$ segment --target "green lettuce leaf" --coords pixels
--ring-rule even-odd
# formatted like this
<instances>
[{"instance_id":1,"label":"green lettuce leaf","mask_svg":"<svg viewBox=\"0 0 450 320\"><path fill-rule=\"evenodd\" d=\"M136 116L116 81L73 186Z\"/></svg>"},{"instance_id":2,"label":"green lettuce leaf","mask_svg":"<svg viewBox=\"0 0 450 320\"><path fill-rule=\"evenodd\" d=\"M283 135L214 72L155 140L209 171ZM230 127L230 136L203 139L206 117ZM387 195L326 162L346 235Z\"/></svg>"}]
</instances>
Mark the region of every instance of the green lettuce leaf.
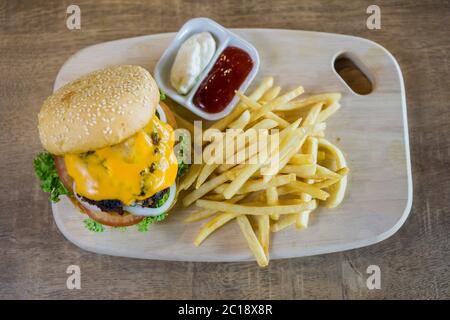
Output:
<instances>
[{"instance_id":1,"label":"green lettuce leaf","mask_svg":"<svg viewBox=\"0 0 450 320\"><path fill-rule=\"evenodd\" d=\"M160 101L164 101L166 99L166 95L165 92L160 89L159 88L160 96Z\"/></svg>"},{"instance_id":2,"label":"green lettuce leaf","mask_svg":"<svg viewBox=\"0 0 450 320\"><path fill-rule=\"evenodd\" d=\"M59 202L59 195L69 195L70 193L64 186L60 180L59 176L56 169L53 156L47 152L43 152L38 154L33 163L35 172L40 181L40 184L42 191L50 193L50 197L49 197L52 202Z\"/></svg>"},{"instance_id":3,"label":"green lettuce leaf","mask_svg":"<svg viewBox=\"0 0 450 320\"><path fill-rule=\"evenodd\" d=\"M88 218L83 220L85 226L89 231L96 232L103 232L105 229L104 225L101 224L94 220L90 218Z\"/></svg>"},{"instance_id":4,"label":"green lettuce leaf","mask_svg":"<svg viewBox=\"0 0 450 320\"><path fill-rule=\"evenodd\" d=\"M177 146L177 152L176 156L178 161L178 165L177 178L181 177L187 172L189 168L189 164L188 164L184 162L187 150L188 150L188 139L182 134L179 135Z\"/></svg>"},{"instance_id":5,"label":"green lettuce leaf","mask_svg":"<svg viewBox=\"0 0 450 320\"><path fill-rule=\"evenodd\" d=\"M156 222L164 220L167 216L167 213L163 213L157 216L149 216L144 218L141 222L136 225L139 232L147 232L150 225Z\"/></svg>"},{"instance_id":6,"label":"green lettuce leaf","mask_svg":"<svg viewBox=\"0 0 450 320\"><path fill-rule=\"evenodd\" d=\"M137 224L137 228L139 232L144 232L148 231L149 226L155 222L161 221L165 219L167 217L167 213L162 213L162 214L152 217L154 216L149 216L144 218L141 222ZM161 199L159 199L156 203L155 208L161 207L164 203L168 200L170 192L166 192Z\"/></svg>"}]
</instances>

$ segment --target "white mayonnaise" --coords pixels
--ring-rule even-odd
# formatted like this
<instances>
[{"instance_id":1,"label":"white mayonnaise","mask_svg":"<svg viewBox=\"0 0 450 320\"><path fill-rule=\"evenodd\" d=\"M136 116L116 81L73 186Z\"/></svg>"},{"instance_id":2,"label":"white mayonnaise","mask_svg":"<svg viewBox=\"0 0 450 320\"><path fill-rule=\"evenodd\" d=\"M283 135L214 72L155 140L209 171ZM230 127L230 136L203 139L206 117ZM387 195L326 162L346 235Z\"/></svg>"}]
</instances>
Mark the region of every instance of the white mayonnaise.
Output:
<instances>
[{"instance_id":1,"label":"white mayonnaise","mask_svg":"<svg viewBox=\"0 0 450 320\"><path fill-rule=\"evenodd\" d=\"M194 85L197 78L210 62L216 50L216 44L214 39L209 32L202 32L193 35L184 42L178 51L170 73L170 80L171 84L178 93L183 94L187 94Z\"/></svg>"}]
</instances>

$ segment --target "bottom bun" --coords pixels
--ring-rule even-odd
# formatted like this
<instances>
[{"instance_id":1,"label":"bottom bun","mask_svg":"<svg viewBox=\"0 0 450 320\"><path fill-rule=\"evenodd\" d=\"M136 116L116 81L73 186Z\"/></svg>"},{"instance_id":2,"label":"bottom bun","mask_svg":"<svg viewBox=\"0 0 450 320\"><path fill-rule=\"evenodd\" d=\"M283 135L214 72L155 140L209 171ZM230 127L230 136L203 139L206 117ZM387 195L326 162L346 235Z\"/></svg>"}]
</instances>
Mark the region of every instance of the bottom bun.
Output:
<instances>
[{"instance_id":1,"label":"bottom bun","mask_svg":"<svg viewBox=\"0 0 450 320\"><path fill-rule=\"evenodd\" d=\"M115 212L94 211L90 210L77 201L74 197L70 197L72 203L78 207L82 212L87 214L89 217L97 222L107 226L116 227L122 227L131 226L136 224L142 221L145 217L133 215L127 212L121 215Z\"/></svg>"}]
</instances>

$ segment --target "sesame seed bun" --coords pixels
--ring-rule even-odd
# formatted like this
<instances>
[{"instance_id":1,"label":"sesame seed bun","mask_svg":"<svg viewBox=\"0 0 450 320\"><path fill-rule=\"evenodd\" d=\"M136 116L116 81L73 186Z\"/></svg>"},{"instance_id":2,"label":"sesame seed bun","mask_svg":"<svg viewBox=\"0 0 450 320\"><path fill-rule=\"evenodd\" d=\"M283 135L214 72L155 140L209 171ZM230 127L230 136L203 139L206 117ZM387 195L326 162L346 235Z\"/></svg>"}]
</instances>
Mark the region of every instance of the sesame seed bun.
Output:
<instances>
[{"instance_id":1,"label":"sesame seed bun","mask_svg":"<svg viewBox=\"0 0 450 320\"><path fill-rule=\"evenodd\" d=\"M81 153L120 143L144 127L155 113L155 109L159 102L159 90L154 80L148 71L139 66L121 65L99 70L89 74L60 88L44 102L38 116L38 126L41 142L44 148L53 154L58 155L69 153Z\"/></svg>"}]
</instances>

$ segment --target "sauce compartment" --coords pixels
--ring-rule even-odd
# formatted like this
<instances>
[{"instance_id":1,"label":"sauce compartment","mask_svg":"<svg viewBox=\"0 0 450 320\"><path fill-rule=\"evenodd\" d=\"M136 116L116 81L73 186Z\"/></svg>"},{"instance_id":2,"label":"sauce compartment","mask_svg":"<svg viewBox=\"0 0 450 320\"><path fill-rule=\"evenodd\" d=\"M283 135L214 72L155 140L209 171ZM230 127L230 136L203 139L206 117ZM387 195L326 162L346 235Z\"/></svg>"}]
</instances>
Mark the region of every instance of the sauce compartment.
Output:
<instances>
[{"instance_id":1,"label":"sauce compartment","mask_svg":"<svg viewBox=\"0 0 450 320\"><path fill-rule=\"evenodd\" d=\"M154 70L155 79L159 87L173 100L182 105L197 115L207 120L216 120L224 117L232 111L239 99L235 96L230 102L222 111L215 113L209 113L194 105L193 98L203 81L208 75L219 57L227 47L237 47L245 51L250 56L253 61L253 66L246 78L239 88L239 90L245 92L258 72L260 62L258 53L252 45L212 20L205 18L196 18L190 20L184 24L174 39L158 61ZM196 33L205 32L210 32L216 42L216 50L211 60L198 77L194 85L186 95L181 95L171 86L170 79L170 75L171 69L178 51L183 42Z\"/></svg>"}]
</instances>

